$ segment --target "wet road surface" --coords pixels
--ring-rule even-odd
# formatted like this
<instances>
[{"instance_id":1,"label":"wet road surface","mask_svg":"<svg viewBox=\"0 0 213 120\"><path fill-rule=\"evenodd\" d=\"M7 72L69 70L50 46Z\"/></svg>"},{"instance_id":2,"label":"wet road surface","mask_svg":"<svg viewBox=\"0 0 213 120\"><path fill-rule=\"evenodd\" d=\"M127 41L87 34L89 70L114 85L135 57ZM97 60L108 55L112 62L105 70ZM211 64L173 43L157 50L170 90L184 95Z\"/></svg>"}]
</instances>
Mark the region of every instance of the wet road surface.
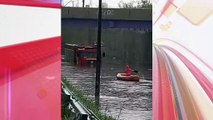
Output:
<instances>
[{"instance_id":1,"label":"wet road surface","mask_svg":"<svg viewBox=\"0 0 213 120\"><path fill-rule=\"evenodd\" d=\"M102 112L107 115L112 116L117 119L122 120L151 120L152 118L152 86L151 73L151 69L146 69L142 70L138 69L136 69L140 71L138 73L140 76L140 81L138 82L133 82L121 81L116 79L116 74L119 72L123 71L124 67L124 65L114 63L112 64L104 64L102 67L101 76L101 80L100 103ZM95 88L95 67L82 67L67 65L62 65L62 76L67 78L73 85L82 90L85 94L86 95L92 98L94 98Z\"/></svg>"}]
</instances>

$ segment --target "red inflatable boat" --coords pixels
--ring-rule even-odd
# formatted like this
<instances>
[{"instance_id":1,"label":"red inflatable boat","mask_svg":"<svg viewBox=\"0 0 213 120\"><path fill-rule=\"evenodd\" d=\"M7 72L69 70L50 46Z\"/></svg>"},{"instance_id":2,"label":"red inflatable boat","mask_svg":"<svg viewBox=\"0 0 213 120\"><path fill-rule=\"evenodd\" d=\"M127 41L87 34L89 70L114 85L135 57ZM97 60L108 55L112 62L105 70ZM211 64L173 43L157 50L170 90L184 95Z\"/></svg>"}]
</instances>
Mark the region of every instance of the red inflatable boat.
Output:
<instances>
[{"instance_id":1,"label":"red inflatable boat","mask_svg":"<svg viewBox=\"0 0 213 120\"><path fill-rule=\"evenodd\" d=\"M134 75L126 76L126 73L119 73L117 74L117 78L118 80L131 81L139 81L139 76L138 75Z\"/></svg>"}]
</instances>

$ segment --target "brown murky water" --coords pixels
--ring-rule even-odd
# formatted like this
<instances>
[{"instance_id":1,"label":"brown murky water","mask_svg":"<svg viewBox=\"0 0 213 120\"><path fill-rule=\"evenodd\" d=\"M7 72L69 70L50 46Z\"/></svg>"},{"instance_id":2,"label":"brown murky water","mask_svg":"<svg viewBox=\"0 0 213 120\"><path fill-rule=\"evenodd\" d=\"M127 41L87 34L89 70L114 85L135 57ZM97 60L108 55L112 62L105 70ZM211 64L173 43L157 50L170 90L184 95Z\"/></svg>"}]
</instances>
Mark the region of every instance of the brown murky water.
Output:
<instances>
[{"instance_id":1,"label":"brown murky water","mask_svg":"<svg viewBox=\"0 0 213 120\"><path fill-rule=\"evenodd\" d=\"M152 118L152 86L151 73L151 69L137 69L139 72L140 78L140 82L131 82L121 81L116 79L116 74L119 72L123 71L125 65L123 65L119 63L104 63L102 67L101 78L101 92L100 101L102 112L107 115L112 116L117 119L120 120L151 120ZM95 68L93 67L81 67L66 65L62 65L62 76L67 78L71 83L79 88L79 89L83 90L86 95L90 97L94 97L95 89Z\"/></svg>"}]
</instances>

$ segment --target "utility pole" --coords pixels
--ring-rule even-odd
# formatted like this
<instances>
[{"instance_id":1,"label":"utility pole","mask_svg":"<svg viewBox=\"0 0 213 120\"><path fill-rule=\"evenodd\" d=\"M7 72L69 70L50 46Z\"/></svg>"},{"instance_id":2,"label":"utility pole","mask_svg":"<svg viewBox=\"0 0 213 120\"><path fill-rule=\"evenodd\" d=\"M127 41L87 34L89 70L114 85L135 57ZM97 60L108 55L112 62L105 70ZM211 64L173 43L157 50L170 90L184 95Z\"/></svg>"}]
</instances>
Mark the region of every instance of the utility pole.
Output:
<instances>
[{"instance_id":1,"label":"utility pole","mask_svg":"<svg viewBox=\"0 0 213 120\"><path fill-rule=\"evenodd\" d=\"M84 9L85 4L85 0L82 0L82 6Z\"/></svg>"},{"instance_id":2,"label":"utility pole","mask_svg":"<svg viewBox=\"0 0 213 120\"><path fill-rule=\"evenodd\" d=\"M95 92L95 102L96 106L99 106L100 92L100 80L101 64L101 37L102 21L102 0L99 0L99 4L98 15L98 28L97 32L98 30L97 39L97 54L96 69L96 77Z\"/></svg>"}]
</instances>

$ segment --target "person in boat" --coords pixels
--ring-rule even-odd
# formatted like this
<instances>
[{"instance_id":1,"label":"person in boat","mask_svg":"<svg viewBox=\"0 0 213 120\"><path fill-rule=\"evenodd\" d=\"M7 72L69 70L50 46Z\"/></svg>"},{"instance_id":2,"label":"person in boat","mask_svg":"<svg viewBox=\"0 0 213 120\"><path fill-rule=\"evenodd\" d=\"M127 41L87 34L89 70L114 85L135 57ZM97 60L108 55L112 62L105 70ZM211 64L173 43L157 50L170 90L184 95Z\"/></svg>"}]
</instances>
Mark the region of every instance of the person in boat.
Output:
<instances>
[{"instance_id":1,"label":"person in boat","mask_svg":"<svg viewBox=\"0 0 213 120\"><path fill-rule=\"evenodd\" d=\"M130 65L126 65L124 73L125 71L126 75L127 76L133 75L132 74L132 69L128 66Z\"/></svg>"}]
</instances>

